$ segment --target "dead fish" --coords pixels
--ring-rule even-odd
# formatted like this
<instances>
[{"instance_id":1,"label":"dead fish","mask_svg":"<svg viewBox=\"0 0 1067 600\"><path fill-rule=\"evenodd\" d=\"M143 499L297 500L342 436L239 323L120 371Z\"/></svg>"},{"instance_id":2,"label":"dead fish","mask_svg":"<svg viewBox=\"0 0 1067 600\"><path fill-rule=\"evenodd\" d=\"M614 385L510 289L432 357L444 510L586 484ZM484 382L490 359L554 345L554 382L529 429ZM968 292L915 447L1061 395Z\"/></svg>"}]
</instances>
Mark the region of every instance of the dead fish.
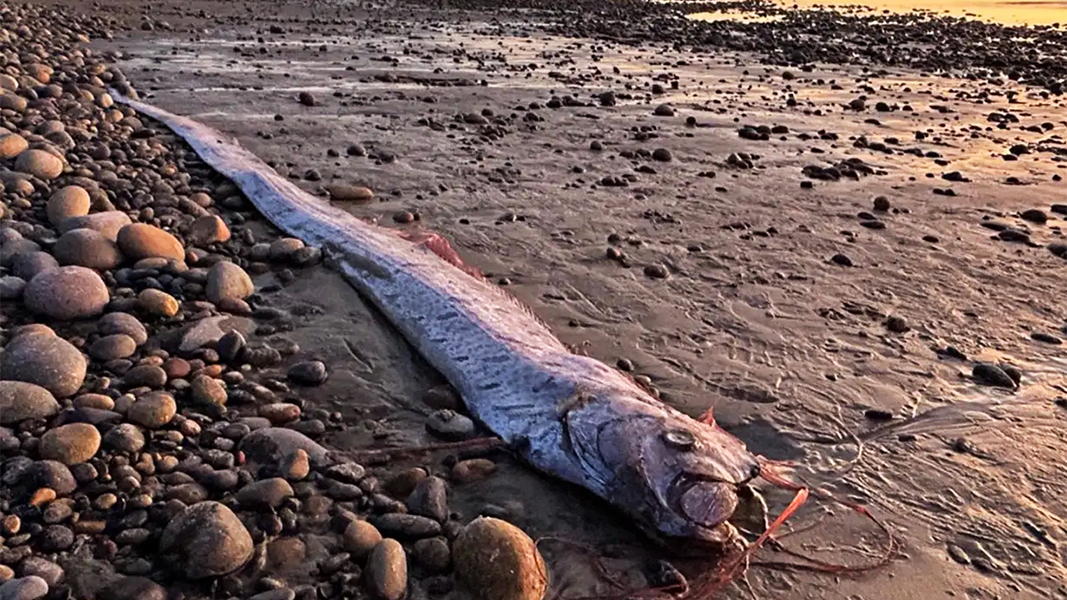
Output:
<instances>
[{"instance_id":1,"label":"dead fish","mask_svg":"<svg viewBox=\"0 0 1067 600\"><path fill-rule=\"evenodd\" d=\"M501 438L534 468L589 490L634 519L639 526L660 539L704 543L716 548L736 542L738 533L728 521L738 504L737 488L766 473L765 462L747 450L744 444L709 420L697 421L651 396L631 378L597 360L572 353L532 311L464 265L455 252L438 235L423 235L412 241L332 207L298 188L251 153L211 127L111 92L116 100L166 125L188 143L207 164L233 181L266 218L283 231L329 253L330 263L389 319L407 340L459 391L471 415Z\"/></svg>"}]
</instances>

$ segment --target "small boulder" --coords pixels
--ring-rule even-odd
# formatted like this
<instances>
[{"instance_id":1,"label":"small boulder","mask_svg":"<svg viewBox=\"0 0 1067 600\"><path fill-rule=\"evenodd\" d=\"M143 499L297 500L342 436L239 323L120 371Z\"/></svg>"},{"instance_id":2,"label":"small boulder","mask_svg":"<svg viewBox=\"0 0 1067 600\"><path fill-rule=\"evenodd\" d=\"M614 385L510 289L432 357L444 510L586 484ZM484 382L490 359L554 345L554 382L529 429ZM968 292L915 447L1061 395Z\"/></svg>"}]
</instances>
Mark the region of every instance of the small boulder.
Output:
<instances>
[{"instance_id":1,"label":"small boulder","mask_svg":"<svg viewBox=\"0 0 1067 600\"><path fill-rule=\"evenodd\" d=\"M498 519L487 517L479 517L466 526L455 540L453 546L453 562L456 575L482 600L541 600L545 595L548 579L545 564L532 539L514 525Z\"/></svg>"},{"instance_id":2,"label":"small boulder","mask_svg":"<svg viewBox=\"0 0 1067 600\"><path fill-rule=\"evenodd\" d=\"M168 318L176 316L180 309L180 305L177 299L164 291L153 288L146 288L139 293L137 299L137 305L141 310L150 315Z\"/></svg>"},{"instance_id":3,"label":"small boulder","mask_svg":"<svg viewBox=\"0 0 1067 600\"><path fill-rule=\"evenodd\" d=\"M149 429L157 429L166 425L173 419L177 412L177 406L173 396L166 392L158 391L146 394L135 401L127 411L127 418L132 422Z\"/></svg>"},{"instance_id":4,"label":"small boulder","mask_svg":"<svg viewBox=\"0 0 1067 600\"><path fill-rule=\"evenodd\" d=\"M103 335L124 334L129 336L139 346L147 341L148 337L147 331L143 324L134 316L128 313L116 312L112 312L101 317L97 323L97 332Z\"/></svg>"},{"instance_id":5,"label":"small boulder","mask_svg":"<svg viewBox=\"0 0 1067 600\"><path fill-rule=\"evenodd\" d=\"M29 146L28 141L22 136L16 133L11 133L4 135L0 135L0 159L7 160L15 157L27 150Z\"/></svg>"},{"instance_id":6,"label":"small boulder","mask_svg":"<svg viewBox=\"0 0 1067 600\"><path fill-rule=\"evenodd\" d=\"M62 159L47 151L36 149L27 149L17 156L14 167L16 171L29 174L46 181L54 179L63 173L64 163Z\"/></svg>"},{"instance_id":7,"label":"small boulder","mask_svg":"<svg viewBox=\"0 0 1067 600\"><path fill-rule=\"evenodd\" d=\"M375 600L401 600L405 595L407 588L407 566L406 553L398 541L391 539L384 539L374 547L367 562L365 575L368 591Z\"/></svg>"},{"instance_id":8,"label":"small boulder","mask_svg":"<svg viewBox=\"0 0 1067 600\"><path fill-rule=\"evenodd\" d=\"M215 215L206 215L196 219L190 227L189 234L189 239L191 243L198 245L204 246L212 244L225 242L230 239L231 233L225 222L219 217Z\"/></svg>"},{"instance_id":9,"label":"small boulder","mask_svg":"<svg viewBox=\"0 0 1067 600\"><path fill-rule=\"evenodd\" d=\"M375 526L365 520L358 519L350 521L342 534L342 542L345 550L350 553L357 559L361 559L368 555L383 538L381 534Z\"/></svg>"},{"instance_id":10,"label":"small boulder","mask_svg":"<svg viewBox=\"0 0 1067 600\"><path fill-rule=\"evenodd\" d=\"M327 187L331 200L342 202L347 202L366 203L372 201L374 197L374 193L371 189L364 187L345 184L334 184Z\"/></svg>"},{"instance_id":11,"label":"small boulder","mask_svg":"<svg viewBox=\"0 0 1067 600\"><path fill-rule=\"evenodd\" d=\"M105 211L81 216L68 217L59 222L57 229L62 233L76 229L86 228L99 232L111 241L116 241L120 230L132 222L126 213L119 211Z\"/></svg>"}]
</instances>

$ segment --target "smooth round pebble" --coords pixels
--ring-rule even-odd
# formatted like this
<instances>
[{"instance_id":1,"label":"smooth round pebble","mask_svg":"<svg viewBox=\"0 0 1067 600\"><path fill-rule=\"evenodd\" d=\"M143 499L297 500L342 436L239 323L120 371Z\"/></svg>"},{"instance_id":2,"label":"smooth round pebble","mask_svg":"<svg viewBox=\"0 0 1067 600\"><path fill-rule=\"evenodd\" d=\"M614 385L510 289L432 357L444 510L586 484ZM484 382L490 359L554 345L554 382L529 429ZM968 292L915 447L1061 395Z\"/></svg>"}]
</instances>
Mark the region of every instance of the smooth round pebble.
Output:
<instances>
[{"instance_id":1,"label":"smooth round pebble","mask_svg":"<svg viewBox=\"0 0 1067 600\"><path fill-rule=\"evenodd\" d=\"M10 341L0 356L0 372L4 378L36 384L48 390L56 397L63 398L71 395L79 389L84 381L87 370L87 362L84 355L74 346L65 340L54 335L34 334L22 334Z\"/></svg>"},{"instance_id":2,"label":"smooth round pebble","mask_svg":"<svg viewBox=\"0 0 1067 600\"><path fill-rule=\"evenodd\" d=\"M50 417L58 413L60 407L52 393L41 386L21 381L0 381L0 425L12 425L27 419L41 419Z\"/></svg>"},{"instance_id":3,"label":"smooth round pebble","mask_svg":"<svg viewBox=\"0 0 1067 600\"><path fill-rule=\"evenodd\" d=\"M176 567L192 580L224 575L237 570L250 560L254 550L252 537L240 520L229 508L215 501L204 501L187 508L167 525L160 540L159 550L162 555L173 555Z\"/></svg>"},{"instance_id":4,"label":"smooth round pebble","mask_svg":"<svg viewBox=\"0 0 1067 600\"><path fill-rule=\"evenodd\" d=\"M541 600L546 592L548 580L546 566L533 540L520 529L505 521L489 517L479 517L466 526L455 540L453 546L453 562L456 575L482 600Z\"/></svg>"},{"instance_id":5,"label":"smooth round pebble","mask_svg":"<svg viewBox=\"0 0 1067 600\"><path fill-rule=\"evenodd\" d=\"M89 346L88 353L91 358L101 361L107 361L129 357L136 351L137 345L133 338L125 334L114 334L99 338Z\"/></svg>"},{"instance_id":6,"label":"smooth round pebble","mask_svg":"<svg viewBox=\"0 0 1067 600\"><path fill-rule=\"evenodd\" d=\"M56 461L68 466L87 461L93 457L99 449L101 442L101 435L95 426L87 423L70 423L49 430L41 438L38 451L42 459Z\"/></svg>"},{"instance_id":7,"label":"smooth round pebble","mask_svg":"<svg viewBox=\"0 0 1067 600\"><path fill-rule=\"evenodd\" d=\"M116 243L97 231L85 228L68 231L60 236L53 248L54 255L60 265L74 265L102 271L113 269L120 265L123 260L123 256Z\"/></svg>"},{"instance_id":8,"label":"smooth round pebble","mask_svg":"<svg viewBox=\"0 0 1067 600\"><path fill-rule=\"evenodd\" d=\"M37 149L27 149L17 156L14 167L16 171L26 173L47 181L56 178L63 172L64 166L63 160L49 152Z\"/></svg>"},{"instance_id":9,"label":"smooth round pebble","mask_svg":"<svg viewBox=\"0 0 1067 600\"><path fill-rule=\"evenodd\" d=\"M402 546L398 541L391 539L384 539L375 546L368 559L365 574L368 591L372 597L378 600L399 600L404 597L407 589L407 563L406 554Z\"/></svg>"},{"instance_id":10,"label":"smooth round pebble","mask_svg":"<svg viewBox=\"0 0 1067 600\"><path fill-rule=\"evenodd\" d=\"M166 392L151 392L139 398L132 404L127 412L127 418L132 422L150 429L157 429L166 425L173 419L177 411L177 406L173 396Z\"/></svg>"},{"instance_id":11,"label":"smooth round pebble","mask_svg":"<svg viewBox=\"0 0 1067 600\"><path fill-rule=\"evenodd\" d=\"M249 275L239 266L234 263L225 261L215 264L208 272L205 293L209 301L213 303L218 303L224 299L245 299L255 291L254 285Z\"/></svg>"},{"instance_id":12,"label":"smooth round pebble","mask_svg":"<svg viewBox=\"0 0 1067 600\"><path fill-rule=\"evenodd\" d=\"M55 191L49 199L46 209L48 221L54 226L58 226L60 222L69 217L88 215L91 207L91 199L87 190L80 186L70 185Z\"/></svg>"},{"instance_id":13,"label":"smooth round pebble","mask_svg":"<svg viewBox=\"0 0 1067 600\"><path fill-rule=\"evenodd\" d=\"M137 297L137 305L141 310L150 315L168 318L174 317L180 311L180 305L177 299L164 291L152 288L146 288L139 293Z\"/></svg>"},{"instance_id":14,"label":"smooth round pebble","mask_svg":"<svg viewBox=\"0 0 1067 600\"><path fill-rule=\"evenodd\" d=\"M118 245L124 255L134 260L152 257L160 257L184 262L185 256L185 250L180 241L171 234L157 227L142 223L132 223L121 228L118 233L117 240Z\"/></svg>"},{"instance_id":15,"label":"smooth round pebble","mask_svg":"<svg viewBox=\"0 0 1067 600\"><path fill-rule=\"evenodd\" d=\"M59 320L72 320L93 317L102 313L110 300L108 289L98 273L82 266L64 266L42 272L29 281L23 293L23 301L31 311Z\"/></svg>"}]
</instances>

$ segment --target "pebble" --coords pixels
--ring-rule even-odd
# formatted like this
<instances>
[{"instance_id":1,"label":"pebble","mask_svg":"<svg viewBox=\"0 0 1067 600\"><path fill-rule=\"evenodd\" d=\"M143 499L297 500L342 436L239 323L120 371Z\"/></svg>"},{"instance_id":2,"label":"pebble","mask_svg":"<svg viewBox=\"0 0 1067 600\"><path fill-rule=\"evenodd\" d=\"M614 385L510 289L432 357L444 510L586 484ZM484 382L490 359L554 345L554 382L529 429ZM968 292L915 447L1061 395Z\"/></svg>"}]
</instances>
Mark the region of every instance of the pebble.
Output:
<instances>
[{"instance_id":1,"label":"pebble","mask_svg":"<svg viewBox=\"0 0 1067 600\"><path fill-rule=\"evenodd\" d=\"M75 229L86 228L99 232L111 241L116 241L120 230L130 224L131 220L128 215L120 211L106 211L87 215L64 218L56 227L62 234Z\"/></svg>"},{"instance_id":2,"label":"pebble","mask_svg":"<svg viewBox=\"0 0 1067 600\"><path fill-rule=\"evenodd\" d=\"M465 484L484 479L495 473L497 467L495 463L488 459L482 458L475 458L460 461L455 464L451 471L451 476L454 481L461 484Z\"/></svg>"},{"instance_id":3,"label":"pebble","mask_svg":"<svg viewBox=\"0 0 1067 600\"><path fill-rule=\"evenodd\" d=\"M28 148L28 141L22 136L16 133L9 133L4 135L0 135L0 159L7 160L16 157Z\"/></svg>"},{"instance_id":4,"label":"pebble","mask_svg":"<svg viewBox=\"0 0 1067 600\"><path fill-rule=\"evenodd\" d=\"M33 575L10 580L0 585L0 600L38 600L46 596L49 591L48 583L40 577Z\"/></svg>"},{"instance_id":5,"label":"pebble","mask_svg":"<svg viewBox=\"0 0 1067 600\"><path fill-rule=\"evenodd\" d=\"M134 260L153 257L166 258L181 262L185 260L185 249L179 240L169 233L157 227L142 223L132 223L121 228L117 236L117 243L123 254Z\"/></svg>"},{"instance_id":6,"label":"pebble","mask_svg":"<svg viewBox=\"0 0 1067 600\"><path fill-rule=\"evenodd\" d=\"M384 535L408 539L416 539L440 535L442 530L440 523L430 518L422 516L402 513L387 513L375 517L371 519L372 524Z\"/></svg>"},{"instance_id":7,"label":"pebble","mask_svg":"<svg viewBox=\"0 0 1067 600\"><path fill-rule=\"evenodd\" d=\"M217 502L204 501L187 508L173 519L166 527L159 542L159 552L164 555L173 553L176 565L189 579L200 579L228 574L240 568L252 558L254 548L252 537L240 520L229 508Z\"/></svg>"},{"instance_id":8,"label":"pebble","mask_svg":"<svg viewBox=\"0 0 1067 600\"><path fill-rule=\"evenodd\" d=\"M122 383L127 388L136 388L140 387L159 388L163 387L167 381L166 371L161 367L154 364L141 364L128 370L123 377Z\"/></svg>"},{"instance_id":9,"label":"pebble","mask_svg":"<svg viewBox=\"0 0 1067 600\"><path fill-rule=\"evenodd\" d=\"M665 279L670 275L668 270L663 264L652 264L645 266L643 270L645 275L651 278L658 279Z\"/></svg>"},{"instance_id":10,"label":"pebble","mask_svg":"<svg viewBox=\"0 0 1067 600\"><path fill-rule=\"evenodd\" d=\"M196 219L190 226L188 237L190 242L194 244L204 246L217 243L223 243L229 240L231 236L230 230L226 223L219 217L215 215L206 215Z\"/></svg>"},{"instance_id":11,"label":"pebble","mask_svg":"<svg viewBox=\"0 0 1067 600\"><path fill-rule=\"evenodd\" d=\"M910 328L906 320L902 317L893 315L888 317L885 322L886 329L894 333L902 333L907 332Z\"/></svg>"},{"instance_id":12,"label":"pebble","mask_svg":"<svg viewBox=\"0 0 1067 600\"><path fill-rule=\"evenodd\" d=\"M407 508L413 514L428 517L442 522L448 519L449 510L447 504L447 483L441 478L434 476L430 476L419 481L407 499Z\"/></svg>"},{"instance_id":13,"label":"pebble","mask_svg":"<svg viewBox=\"0 0 1067 600\"><path fill-rule=\"evenodd\" d=\"M368 559L365 573L368 590L372 597L378 600L399 600L404 597L407 589L407 564L405 551L399 542L393 539L384 539L374 547Z\"/></svg>"},{"instance_id":14,"label":"pebble","mask_svg":"<svg viewBox=\"0 0 1067 600\"><path fill-rule=\"evenodd\" d=\"M54 179L63 173L64 163L62 159L47 151L36 149L27 149L17 156L14 166L15 171L29 174L46 181Z\"/></svg>"},{"instance_id":15,"label":"pebble","mask_svg":"<svg viewBox=\"0 0 1067 600\"><path fill-rule=\"evenodd\" d=\"M146 329L142 323L134 316L128 313L118 312L113 312L105 315L100 318L97 323L97 331L102 335L124 334L132 338L137 346L144 344L148 338L148 334Z\"/></svg>"},{"instance_id":16,"label":"pebble","mask_svg":"<svg viewBox=\"0 0 1067 600\"><path fill-rule=\"evenodd\" d=\"M11 268L12 274L24 280L28 281L32 280L35 276L43 272L60 266L57 260L50 254L40 251L33 251L31 252L24 252L15 256L11 264Z\"/></svg>"},{"instance_id":17,"label":"pebble","mask_svg":"<svg viewBox=\"0 0 1067 600\"><path fill-rule=\"evenodd\" d=\"M35 576L42 577L51 588L59 584L63 578L64 574L63 568L57 564L44 558L36 556L32 556L22 561L19 567L20 575L24 577L29 576ZM67 506L62 504L58 506Z\"/></svg>"},{"instance_id":18,"label":"pebble","mask_svg":"<svg viewBox=\"0 0 1067 600\"><path fill-rule=\"evenodd\" d=\"M124 452L132 454L140 451L145 446L145 437L141 430L135 425L131 423L122 423L106 431L102 441L104 447L121 452Z\"/></svg>"},{"instance_id":19,"label":"pebble","mask_svg":"<svg viewBox=\"0 0 1067 600\"><path fill-rule=\"evenodd\" d=\"M45 460L53 460L69 466L74 464L86 462L94 456L100 448L101 436L96 427L87 423L69 423L49 430L41 437L38 449L39 456Z\"/></svg>"},{"instance_id":20,"label":"pebble","mask_svg":"<svg viewBox=\"0 0 1067 600\"><path fill-rule=\"evenodd\" d=\"M137 297L137 304L139 309L150 315L168 318L176 316L180 309L180 305L176 298L169 294L160 290L152 288L146 288L139 293Z\"/></svg>"},{"instance_id":21,"label":"pebble","mask_svg":"<svg viewBox=\"0 0 1067 600\"><path fill-rule=\"evenodd\" d=\"M978 383L991 386L1011 389L1015 389L1018 385L1017 381L1008 374L999 366L987 363L976 363L972 370L972 378Z\"/></svg>"},{"instance_id":22,"label":"pebble","mask_svg":"<svg viewBox=\"0 0 1067 600\"><path fill-rule=\"evenodd\" d=\"M309 386L316 386L320 385L326 381L328 377L327 367L323 362L314 360L295 363L287 370L287 378L297 384Z\"/></svg>"},{"instance_id":23,"label":"pebble","mask_svg":"<svg viewBox=\"0 0 1067 600\"><path fill-rule=\"evenodd\" d=\"M69 217L82 216L89 214L91 199L89 193L82 187L75 185L70 185L59 189L53 193L48 202L46 212L48 220L53 226L57 226L60 222Z\"/></svg>"},{"instance_id":24,"label":"pebble","mask_svg":"<svg viewBox=\"0 0 1067 600\"><path fill-rule=\"evenodd\" d=\"M70 230L61 235L53 248L54 256L60 265L74 265L96 270L109 270L117 267L123 262L123 257L115 242L109 239L99 232L85 228Z\"/></svg>"},{"instance_id":25,"label":"pebble","mask_svg":"<svg viewBox=\"0 0 1067 600\"><path fill-rule=\"evenodd\" d=\"M292 497L295 493L289 482L282 478L276 477L255 482L245 486L235 495L236 499L243 506L253 508L278 508L288 498Z\"/></svg>"},{"instance_id":26,"label":"pebble","mask_svg":"<svg viewBox=\"0 0 1067 600\"><path fill-rule=\"evenodd\" d=\"M21 381L0 381L0 425L13 425L28 419L43 419L53 416L59 412L60 406L50 391L38 385Z\"/></svg>"},{"instance_id":27,"label":"pebble","mask_svg":"<svg viewBox=\"0 0 1067 600\"><path fill-rule=\"evenodd\" d=\"M47 489L51 496L50 501L57 496L61 497L66 496L75 491L77 483L71 471L67 466L55 461L41 460L33 463L26 474L27 478L42 489Z\"/></svg>"},{"instance_id":28,"label":"pebble","mask_svg":"<svg viewBox=\"0 0 1067 600\"><path fill-rule=\"evenodd\" d=\"M1062 344L1062 340L1056 336L1045 332L1035 331L1030 336L1033 340L1052 345L1058 345Z\"/></svg>"},{"instance_id":29,"label":"pebble","mask_svg":"<svg viewBox=\"0 0 1067 600\"><path fill-rule=\"evenodd\" d=\"M854 265L852 261L848 256L839 253L832 256L830 260L835 264L842 266L850 267Z\"/></svg>"},{"instance_id":30,"label":"pebble","mask_svg":"<svg viewBox=\"0 0 1067 600\"><path fill-rule=\"evenodd\" d=\"M382 536L378 529L365 520L356 519L349 522L342 535L342 544L345 550L353 555L356 559L361 559L368 555L377 544L383 540Z\"/></svg>"},{"instance_id":31,"label":"pebble","mask_svg":"<svg viewBox=\"0 0 1067 600\"><path fill-rule=\"evenodd\" d=\"M223 383L219 380L209 376L201 374L196 376L191 382L190 391L190 395L195 403L219 406L225 405L227 398L227 392Z\"/></svg>"},{"instance_id":32,"label":"pebble","mask_svg":"<svg viewBox=\"0 0 1067 600\"><path fill-rule=\"evenodd\" d=\"M11 275L0 276L0 301L7 300L16 300L21 298L27 282L24 279Z\"/></svg>"},{"instance_id":33,"label":"pebble","mask_svg":"<svg viewBox=\"0 0 1067 600\"><path fill-rule=\"evenodd\" d=\"M10 341L0 356L0 371L5 379L33 383L51 392L55 397L64 398L74 394L81 386L87 373L87 362L84 355L70 343L54 335L43 334L21 335Z\"/></svg>"},{"instance_id":34,"label":"pebble","mask_svg":"<svg viewBox=\"0 0 1067 600\"><path fill-rule=\"evenodd\" d=\"M545 564L533 541L522 530L507 522L489 517L479 517L466 526L454 541L452 556L456 575L482 600L541 600L545 594L548 580Z\"/></svg>"},{"instance_id":35,"label":"pebble","mask_svg":"<svg viewBox=\"0 0 1067 600\"><path fill-rule=\"evenodd\" d=\"M301 415L301 409L297 406L293 404L282 402L261 405L258 410L258 415L267 419L274 425L283 425L298 420Z\"/></svg>"},{"instance_id":36,"label":"pebble","mask_svg":"<svg viewBox=\"0 0 1067 600\"><path fill-rule=\"evenodd\" d=\"M456 441L468 439L477 435L476 425L471 419L449 409L441 409L430 414L427 420L426 429L431 433L445 440Z\"/></svg>"},{"instance_id":37,"label":"pebble","mask_svg":"<svg viewBox=\"0 0 1067 600\"><path fill-rule=\"evenodd\" d=\"M225 299L236 299L241 300L250 296L255 290L254 285L249 275L239 266L234 263L223 261L212 266L208 273L205 291L208 300L216 304Z\"/></svg>"},{"instance_id":38,"label":"pebble","mask_svg":"<svg viewBox=\"0 0 1067 600\"><path fill-rule=\"evenodd\" d=\"M137 345L133 338L125 334L114 334L101 337L91 344L88 349L88 353L91 358L101 361L107 361L129 357L136 351Z\"/></svg>"},{"instance_id":39,"label":"pebble","mask_svg":"<svg viewBox=\"0 0 1067 600\"><path fill-rule=\"evenodd\" d=\"M279 471L282 477L290 481L300 481L307 477L310 473L310 463L307 452L302 449L297 449L296 451L285 456L281 461L279 465Z\"/></svg>"},{"instance_id":40,"label":"pebble","mask_svg":"<svg viewBox=\"0 0 1067 600\"><path fill-rule=\"evenodd\" d=\"M443 572L447 570L451 564L451 553L447 540L443 537L434 537L416 541L412 546L412 553L415 560L430 572Z\"/></svg>"},{"instance_id":41,"label":"pebble","mask_svg":"<svg viewBox=\"0 0 1067 600\"><path fill-rule=\"evenodd\" d=\"M137 399L130 407L127 412L127 417L131 422L149 429L157 429L170 423L177 411L177 406L173 396L166 392L151 392Z\"/></svg>"},{"instance_id":42,"label":"pebble","mask_svg":"<svg viewBox=\"0 0 1067 600\"><path fill-rule=\"evenodd\" d=\"M371 189L364 187L345 184L334 184L327 187L327 190L332 200L342 202L351 202L364 203L371 202L375 195Z\"/></svg>"},{"instance_id":43,"label":"pebble","mask_svg":"<svg viewBox=\"0 0 1067 600\"><path fill-rule=\"evenodd\" d=\"M82 266L66 266L47 270L37 275L30 280L23 292L23 301L30 310L58 320L73 320L93 317L102 313L110 300L108 289L98 273Z\"/></svg>"},{"instance_id":44,"label":"pebble","mask_svg":"<svg viewBox=\"0 0 1067 600\"><path fill-rule=\"evenodd\" d=\"M318 467L323 465L327 462L328 453L326 449L303 434L292 429L277 427L267 427L253 431L241 439L240 448L245 454L249 462L272 466L277 465L283 457L302 448L308 455L309 460L313 466Z\"/></svg>"},{"instance_id":45,"label":"pebble","mask_svg":"<svg viewBox=\"0 0 1067 600\"><path fill-rule=\"evenodd\" d=\"M288 261L292 258L294 254L306 246L304 242L296 238L281 238L270 244L268 254L269 259L276 262Z\"/></svg>"}]
</instances>

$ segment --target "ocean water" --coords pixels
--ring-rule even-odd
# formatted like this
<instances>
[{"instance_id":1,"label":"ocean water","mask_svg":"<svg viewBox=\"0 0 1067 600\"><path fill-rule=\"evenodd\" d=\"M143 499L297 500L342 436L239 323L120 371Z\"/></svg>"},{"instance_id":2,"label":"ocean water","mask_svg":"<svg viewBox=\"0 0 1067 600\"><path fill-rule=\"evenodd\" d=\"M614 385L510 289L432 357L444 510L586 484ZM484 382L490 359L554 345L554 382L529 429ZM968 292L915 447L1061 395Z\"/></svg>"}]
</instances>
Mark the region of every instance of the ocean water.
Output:
<instances>
[{"instance_id":1,"label":"ocean water","mask_svg":"<svg viewBox=\"0 0 1067 600\"><path fill-rule=\"evenodd\" d=\"M1010 24L1039 25L1058 25L1067 28L1067 0L837 0L779 0L777 4L807 8L819 6L841 8L862 5L876 11L886 11L906 13L918 10L932 13L968 17L986 21L1000 22ZM703 19L730 18L730 13L700 13L692 17ZM733 12L734 17L741 16Z\"/></svg>"}]
</instances>

